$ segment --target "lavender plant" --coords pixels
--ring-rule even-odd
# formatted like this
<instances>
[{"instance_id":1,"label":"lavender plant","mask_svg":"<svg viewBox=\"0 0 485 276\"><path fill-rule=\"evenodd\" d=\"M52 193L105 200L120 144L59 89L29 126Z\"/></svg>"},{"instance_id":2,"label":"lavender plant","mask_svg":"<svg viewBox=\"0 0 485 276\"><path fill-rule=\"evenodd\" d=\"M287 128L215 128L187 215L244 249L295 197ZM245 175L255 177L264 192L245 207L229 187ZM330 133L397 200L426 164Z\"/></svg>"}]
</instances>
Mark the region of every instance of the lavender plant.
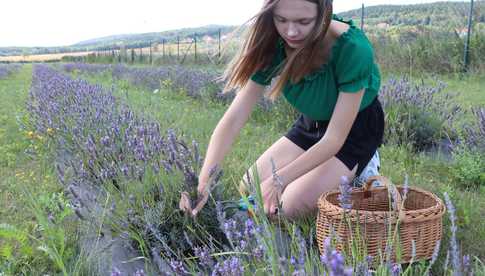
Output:
<instances>
[{"instance_id":1,"label":"lavender plant","mask_svg":"<svg viewBox=\"0 0 485 276\"><path fill-rule=\"evenodd\" d=\"M21 65L17 64L0 64L0 79L3 79L16 72L21 69Z\"/></svg>"},{"instance_id":2,"label":"lavender plant","mask_svg":"<svg viewBox=\"0 0 485 276\"><path fill-rule=\"evenodd\" d=\"M441 139L457 136L453 129L453 124L456 117L461 112L461 108L455 104L451 104L455 95L443 92L446 85L442 82L438 81L437 86L431 86L427 85L423 82L419 84L415 84L406 78L395 79L391 78L387 83L383 85L380 91L380 96L386 115L386 127L385 140L399 144L405 144L410 143L416 150L422 150L439 143Z\"/></svg>"},{"instance_id":3,"label":"lavender plant","mask_svg":"<svg viewBox=\"0 0 485 276\"><path fill-rule=\"evenodd\" d=\"M199 69L178 65L170 65L158 67L130 67L121 64L111 65L100 65L76 63L65 64L63 69L67 72L72 72L74 71L89 74L95 74L110 70L114 80L125 80L132 85L153 91L156 93L162 88L174 91L182 91L189 96L198 99L207 99L228 104L234 98L235 92L222 93L223 83L219 80L220 72ZM280 99L274 103L265 98L260 101L259 106L262 110L268 111L269 110L284 119L282 125L286 126L290 122L296 118L296 111Z\"/></svg>"},{"instance_id":4,"label":"lavender plant","mask_svg":"<svg viewBox=\"0 0 485 276\"><path fill-rule=\"evenodd\" d=\"M96 64L91 64L78 62L76 63L67 63L62 65L63 70L69 73L75 72L75 71L83 73L93 74L97 74L102 73L107 71L111 71L112 65Z\"/></svg>"},{"instance_id":5,"label":"lavender plant","mask_svg":"<svg viewBox=\"0 0 485 276\"><path fill-rule=\"evenodd\" d=\"M179 230L190 223L195 230L193 240L200 241L195 238L203 234L198 231L212 231L216 241L221 234L217 227L209 227L217 224L214 208L205 208L200 216L200 222L195 222L187 219L182 212L173 213L181 191L189 191L194 194L197 182L197 173L201 158L196 143L192 143L193 149L171 130L163 138L160 125L137 116L126 106L118 102L110 91L82 80L74 80L46 66L35 66L28 107L31 113L32 123L38 133L51 137L55 145L55 157L58 176L72 200L75 212L80 219L95 221L105 211L99 210L100 202L104 202L110 194L114 199L110 213L113 228L123 234L144 236L145 244L150 248L176 248L179 252L166 252L165 256L172 255L187 254L192 250L192 246L179 237ZM197 226L201 221L208 229ZM140 196L135 196L141 190L146 191ZM214 193L215 197L223 193Z\"/></svg>"},{"instance_id":6,"label":"lavender plant","mask_svg":"<svg viewBox=\"0 0 485 276\"><path fill-rule=\"evenodd\" d=\"M485 140L482 138L485 137L485 108L476 107L472 109L473 121L467 124L464 128L460 141L454 144L452 155L453 153L454 164L452 167L452 172L457 182L466 187L481 186L485 185Z\"/></svg>"}]
</instances>

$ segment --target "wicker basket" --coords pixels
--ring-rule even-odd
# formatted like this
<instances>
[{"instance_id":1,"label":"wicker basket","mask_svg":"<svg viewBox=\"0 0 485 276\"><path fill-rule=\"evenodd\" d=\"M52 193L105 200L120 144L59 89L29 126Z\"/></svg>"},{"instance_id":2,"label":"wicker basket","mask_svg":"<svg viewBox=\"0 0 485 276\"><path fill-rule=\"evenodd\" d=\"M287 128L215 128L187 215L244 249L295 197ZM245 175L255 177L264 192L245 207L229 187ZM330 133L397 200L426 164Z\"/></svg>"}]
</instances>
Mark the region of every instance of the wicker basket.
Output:
<instances>
[{"instance_id":1,"label":"wicker basket","mask_svg":"<svg viewBox=\"0 0 485 276\"><path fill-rule=\"evenodd\" d=\"M351 191L352 209L346 210L340 207L338 198L340 192L334 191L323 194L318 201L318 210L316 235L321 254L324 254L324 243L325 239L336 235L336 249L343 250L348 254L352 254L352 247L359 248L358 252L372 256L375 261L385 258L390 258L393 262L407 263L411 261L414 250L415 253L414 261L431 258L437 242L442 237L442 217L445 212L445 208L441 199L429 192L416 188L409 188L403 203L404 188L394 186L385 178L381 176L375 176L368 179L362 188L356 188ZM371 187L375 180L380 181L383 187ZM395 197L390 196L390 192L394 191ZM386 250L389 243L391 250Z\"/></svg>"}]
</instances>

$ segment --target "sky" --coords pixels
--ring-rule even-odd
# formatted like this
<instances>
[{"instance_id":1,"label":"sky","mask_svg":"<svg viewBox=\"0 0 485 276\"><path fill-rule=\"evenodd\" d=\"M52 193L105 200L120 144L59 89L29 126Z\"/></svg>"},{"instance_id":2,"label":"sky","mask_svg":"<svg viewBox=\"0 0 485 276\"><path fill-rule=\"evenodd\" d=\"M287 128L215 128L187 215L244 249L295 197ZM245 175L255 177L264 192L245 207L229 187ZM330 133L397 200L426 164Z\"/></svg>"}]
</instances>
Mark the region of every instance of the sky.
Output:
<instances>
[{"instance_id":1,"label":"sky","mask_svg":"<svg viewBox=\"0 0 485 276\"><path fill-rule=\"evenodd\" d=\"M13 46L67 46L85 40L119 34L156 32L189 27L197 27L211 24L232 25L239 25L245 22L258 11L264 0L138 0L134 1L110 0L0 0L0 47ZM360 8L363 2L366 6L385 4L410 4L435 2L439 0L334 0L334 13Z\"/></svg>"}]
</instances>

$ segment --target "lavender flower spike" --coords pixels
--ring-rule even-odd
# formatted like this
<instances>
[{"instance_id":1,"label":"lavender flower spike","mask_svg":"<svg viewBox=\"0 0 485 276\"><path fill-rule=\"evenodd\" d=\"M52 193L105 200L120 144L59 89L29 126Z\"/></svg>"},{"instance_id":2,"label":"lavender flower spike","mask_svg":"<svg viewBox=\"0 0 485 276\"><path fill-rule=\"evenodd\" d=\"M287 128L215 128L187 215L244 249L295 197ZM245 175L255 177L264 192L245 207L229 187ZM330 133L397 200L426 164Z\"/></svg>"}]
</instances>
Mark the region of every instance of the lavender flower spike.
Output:
<instances>
[{"instance_id":1,"label":"lavender flower spike","mask_svg":"<svg viewBox=\"0 0 485 276\"><path fill-rule=\"evenodd\" d=\"M451 228L451 237L450 241L453 270L454 271L453 275L461 275L462 270L461 263L461 255L459 251L458 244L456 236L457 229L456 222L455 208L452 203L450 198L447 192L445 192L444 195L448 214L449 214L451 225L450 230Z\"/></svg>"},{"instance_id":2,"label":"lavender flower spike","mask_svg":"<svg viewBox=\"0 0 485 276\"><path fill-rule=\"evenodd\" d=\"M340 205L343 209L348 210L352 209L352 199L351 195L352 187L349 180L347 176L342 176L340 182L340 194L338 197L338 199L340 203Z\"/></svg>"}]
</instances>

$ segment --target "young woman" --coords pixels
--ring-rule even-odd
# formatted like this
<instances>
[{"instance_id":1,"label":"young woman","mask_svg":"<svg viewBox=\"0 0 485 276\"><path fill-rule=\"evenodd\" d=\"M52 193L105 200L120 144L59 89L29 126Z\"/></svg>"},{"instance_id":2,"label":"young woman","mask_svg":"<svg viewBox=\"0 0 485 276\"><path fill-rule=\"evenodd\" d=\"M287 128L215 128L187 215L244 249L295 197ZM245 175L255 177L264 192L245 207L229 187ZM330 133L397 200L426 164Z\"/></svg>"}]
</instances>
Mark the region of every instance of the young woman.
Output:
<instances>
[{"instance_id":1,"label":"young woman","mask_svg":"<svg viewBox=\"0 0 485 276\"><path fill-rule=\"evenodd\" d=\"M240 53L226 70L227 88L241 88L211 136L204 163L199 176L199 200L194 210L186 210L196 216L208 199L208 181L210 169L220 164L254 107L273 78L278 77L269 94L272 99L282 94L301 114L290 130L263 153L249 170L248 176L258 171L265 212L270 216L278 213L278 206L282 207L281 213L290 219L315 212L319 196L323 193L338 187L342 175L352 179L361 173L382 142L384 123L384 115L377 96L380 85L380 73L374 61L372 46L362 31L353 25L352 21L345 21L332 14L332 0L267 0L254 19L253 25ZM272 173L272 159L279 177L275 178ZM252 180L243 177L243 184Z\"/></svg>"}]
</instances>

